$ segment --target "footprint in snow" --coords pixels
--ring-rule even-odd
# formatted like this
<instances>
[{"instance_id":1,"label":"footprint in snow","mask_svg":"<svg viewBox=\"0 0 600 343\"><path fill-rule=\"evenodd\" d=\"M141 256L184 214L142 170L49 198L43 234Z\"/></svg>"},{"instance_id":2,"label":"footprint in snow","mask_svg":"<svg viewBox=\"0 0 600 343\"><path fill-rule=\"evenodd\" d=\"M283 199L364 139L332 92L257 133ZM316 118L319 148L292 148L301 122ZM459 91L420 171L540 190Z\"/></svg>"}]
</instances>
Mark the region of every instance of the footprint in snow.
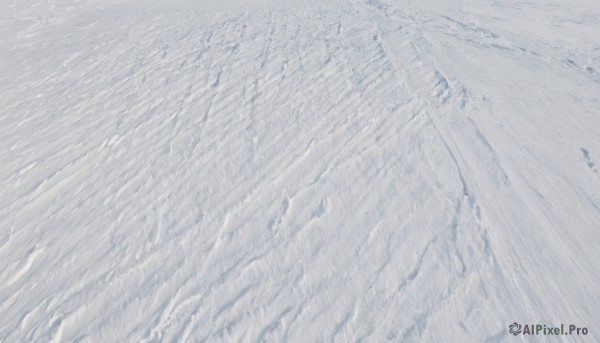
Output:
<instances>
[{"instance_id":1,"label":"footprint in snow","mask_svg":"<svg viewBox=\"0 0 600 343\"><path fill-rule=\"evenodd\" d=\"M597 172L597 169L593 161L590 156L589 151L584 148L580 148L580 149L587 164L589 168L595 172Z\"/></svg>"}]
</instances>

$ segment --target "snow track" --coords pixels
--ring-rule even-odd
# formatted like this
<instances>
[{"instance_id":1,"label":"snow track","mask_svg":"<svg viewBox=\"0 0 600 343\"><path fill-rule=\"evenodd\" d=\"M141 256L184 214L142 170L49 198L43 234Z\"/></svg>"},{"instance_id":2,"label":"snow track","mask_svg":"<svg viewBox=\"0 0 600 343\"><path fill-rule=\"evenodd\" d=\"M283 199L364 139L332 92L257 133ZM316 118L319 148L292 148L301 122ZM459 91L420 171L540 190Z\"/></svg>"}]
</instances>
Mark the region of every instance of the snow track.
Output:
<instances>
[{"instance_id":1,"label":"snow track","mask_svg":"<svg viewBox=\"0 0 600 343\"><path fill-rule=\"evenodd\" d=\"M600 41L587 32L599 32L600 20L583 13L600 13L596 4L549 18L575 28L548 42L541 19L531 31L504 24L514 18L510 5L456 5L455 9L371 0L315 5L303 2L245 5L243 9L209 10L183 2L168 8L151 3L73 4L43 9L44 15L31 14L42 8L11 4L8 17L0 19L2 58L0 72L0 341L295 341L501 341L510 323L576 324L590 327L589 339L599 339L600 311L600 252L595 244L600 226L600 120ZM532 14L550 10L514 2Z\"/></svg>"}]
</instances>

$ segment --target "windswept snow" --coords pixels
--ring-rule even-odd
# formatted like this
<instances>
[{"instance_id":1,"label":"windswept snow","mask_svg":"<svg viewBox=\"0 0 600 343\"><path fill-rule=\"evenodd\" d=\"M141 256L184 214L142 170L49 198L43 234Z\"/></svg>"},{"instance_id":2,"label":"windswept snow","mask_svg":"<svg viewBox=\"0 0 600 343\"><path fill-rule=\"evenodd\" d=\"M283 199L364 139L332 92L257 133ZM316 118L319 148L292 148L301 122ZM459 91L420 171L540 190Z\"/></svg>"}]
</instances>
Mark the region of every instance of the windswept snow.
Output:
<instances>
[{"instance_id":1,"label":"windswept snow","mask_svg":"<svg viewBox=\"0 0 600 343\"><path fill-rule=\"evenodd\" d=\"M576 339L600 341L600 10L596 1L436 1L423 5L416 1L200 1L5 1L0 22L0 342L91 341L273 342L497 341L514 339L507 332L509 323L572 324L589 328L589 334Z\"/></svg>"}]
</instances>

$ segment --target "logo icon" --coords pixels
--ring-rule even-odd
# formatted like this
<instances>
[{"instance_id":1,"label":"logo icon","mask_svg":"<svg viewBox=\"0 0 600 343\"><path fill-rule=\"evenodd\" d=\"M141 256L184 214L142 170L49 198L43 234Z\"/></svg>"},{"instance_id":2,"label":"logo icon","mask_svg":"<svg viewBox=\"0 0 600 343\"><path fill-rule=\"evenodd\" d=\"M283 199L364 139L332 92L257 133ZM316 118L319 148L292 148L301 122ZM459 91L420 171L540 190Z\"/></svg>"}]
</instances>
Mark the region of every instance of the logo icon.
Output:
<instances>
[{"instance_id":1,"label":"logo icon","mask_svg":"<svg viewBox=\"0 0 600 343\"><path fill-rule=\"evenodd\" d=\"M510 324L509 328L509 332L515 336L519 335L520 334L522 330L522 326L516 322Z\"/></svg>"}]
</instances>

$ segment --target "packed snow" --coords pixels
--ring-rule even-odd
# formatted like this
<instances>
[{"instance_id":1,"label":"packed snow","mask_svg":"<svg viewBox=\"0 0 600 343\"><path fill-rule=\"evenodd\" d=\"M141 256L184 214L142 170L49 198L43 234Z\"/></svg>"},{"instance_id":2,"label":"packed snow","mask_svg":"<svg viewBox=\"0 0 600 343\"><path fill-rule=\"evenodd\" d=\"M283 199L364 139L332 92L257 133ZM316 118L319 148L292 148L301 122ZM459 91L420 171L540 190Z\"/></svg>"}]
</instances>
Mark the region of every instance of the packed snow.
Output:
<instances>
[{"instance_id":1,"label":"packed snow","mask_svg":"<svg viewBox=\"0 0 600 343\"><path fill-rule=\"evenodd\" d=\"M600 4L597 0L493 1L327 0L171 1L149 0L0 0L0 237L0 342L258 342L517 341L507 330L510 323L573 324L590 329L587 336L562 336L564 340L600 341Z\"/></svg>"}]
</instances>

